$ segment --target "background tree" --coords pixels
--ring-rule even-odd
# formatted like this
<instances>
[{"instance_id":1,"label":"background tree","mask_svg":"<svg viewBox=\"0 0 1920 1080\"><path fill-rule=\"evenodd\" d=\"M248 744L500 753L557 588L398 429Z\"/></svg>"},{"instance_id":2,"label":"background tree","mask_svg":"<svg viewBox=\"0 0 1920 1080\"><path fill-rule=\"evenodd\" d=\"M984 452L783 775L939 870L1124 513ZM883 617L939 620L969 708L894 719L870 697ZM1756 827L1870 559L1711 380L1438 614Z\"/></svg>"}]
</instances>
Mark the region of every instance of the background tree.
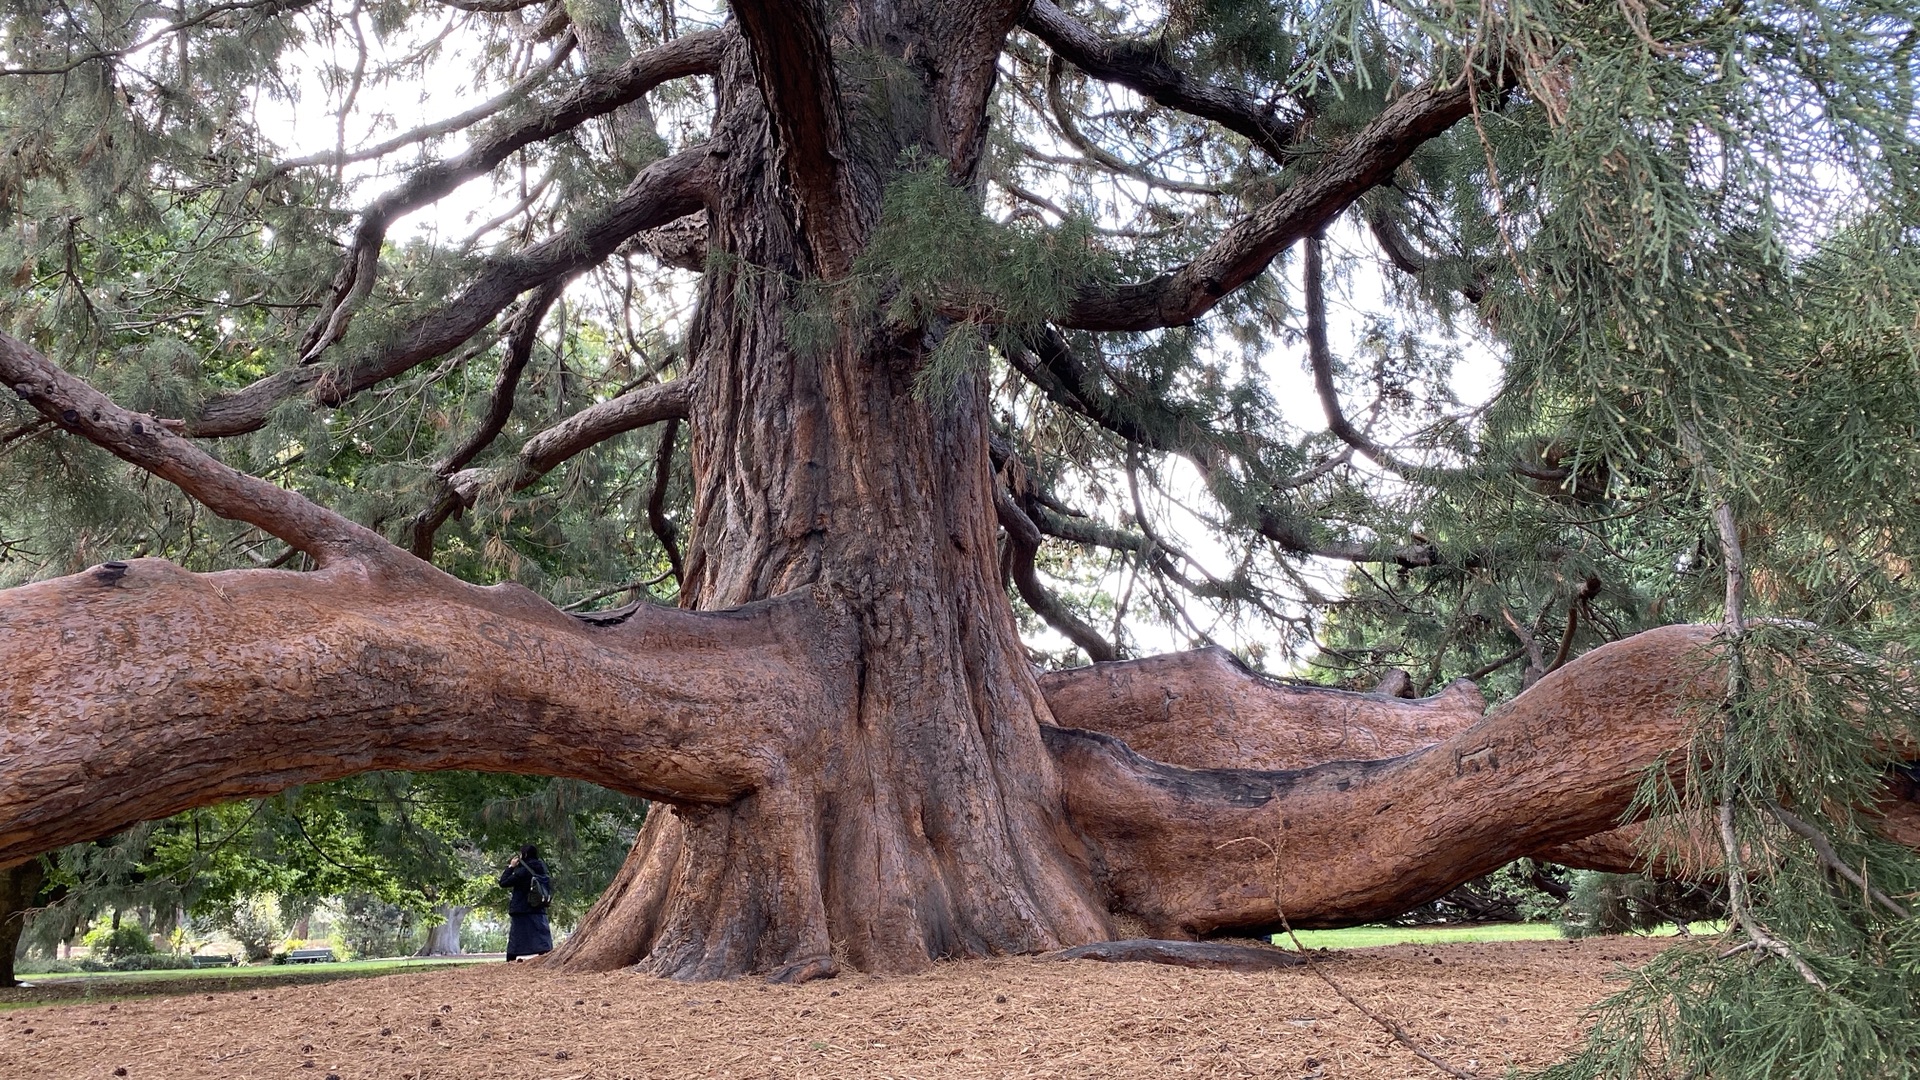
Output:
<instances>
[{"instance_id":1,"label":"background tree","mask_svg":"<svg viewBox=\"0 0 1920 1080\"><path fill-rule=\"evenodd\" d=\"M198 9L29 6L6 16L1 197L16 288L0 373L19 399L1 432L22 578L104 564L5 593L0 862L198 804L386 767L565 774L666 803L558 963L789 979L1103 940L1127 917L1169 937L1364 920L1403 910L1523 854L1605 830L1633 805L1718 840L1744 956L1701 955L1609 1021L1632 1026L1584 1067L1629 1070L1661 1054L1735 1073L1910 1069L1913 856L1877 838L1901 821L1896 767L1915 741L1904 667L1914 466L1913 18L1893 5L1195 3L1122 11L1035 4L734 4L723 14L644 6L312 2ZM1529 688L1481 722L1465 690L1421 704L1276 687L1205 652L1041 680L1017 635L1011 596L1095 660L1256 627L1279 662L1389 631L1355 669L1417 658L1427 687L1509 661ZM398 222L470 185L499 197L464 236L399 232ZM451 67L473 82L462 112L414 126L404 102ZM1484 349L1504 365L1491 405L1453 402L1445 371ZM327 110L328 150L289 148L279 94L303 125ZM1759 1010L1795 1038L1757 1048L1723 1037ZM1289 342L1307 380L1276 393L1274 342ZM1047 580L1102 580L1111 618ZM1346 599L1330 562L1372 575Z\"/></svg>"}]
</instances>

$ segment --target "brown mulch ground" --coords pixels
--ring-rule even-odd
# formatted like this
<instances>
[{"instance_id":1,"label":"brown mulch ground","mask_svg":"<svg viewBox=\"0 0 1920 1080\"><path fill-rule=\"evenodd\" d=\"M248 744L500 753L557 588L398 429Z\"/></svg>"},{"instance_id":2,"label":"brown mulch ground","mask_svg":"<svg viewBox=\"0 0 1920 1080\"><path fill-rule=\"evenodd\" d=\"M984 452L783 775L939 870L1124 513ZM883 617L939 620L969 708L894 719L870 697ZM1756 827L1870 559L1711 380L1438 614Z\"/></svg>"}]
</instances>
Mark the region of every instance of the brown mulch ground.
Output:
<instances>
[{"instance_id":1,"label":"brown mulch ground","mask_svg":"<svg viewBox=\"0 0 1920 1080\"><path fill-rule=\"evenodd\" d=\"M643 1078L1117 1078L1181 1076L1390 1080L1438 1075L1302 968L1248 976L1149 965L1007 960L942 964L919 975L883 979L853 976L790 988L757 983L679 984L626 973L565 977L524 965L485 965L340 983L22 1010L0 1014L0 1076L48 1080L272 1077L288 1080L639 1080ZM1672 945L1672 940L1602 939L1392 947L1320 954L1325 970L1374 1011L1396 1019L1433 1054L1485 1077L1552 1062L1579 1039L1585 1008L1614 988L1606 976Z\"/></svg>"}]
</instances>

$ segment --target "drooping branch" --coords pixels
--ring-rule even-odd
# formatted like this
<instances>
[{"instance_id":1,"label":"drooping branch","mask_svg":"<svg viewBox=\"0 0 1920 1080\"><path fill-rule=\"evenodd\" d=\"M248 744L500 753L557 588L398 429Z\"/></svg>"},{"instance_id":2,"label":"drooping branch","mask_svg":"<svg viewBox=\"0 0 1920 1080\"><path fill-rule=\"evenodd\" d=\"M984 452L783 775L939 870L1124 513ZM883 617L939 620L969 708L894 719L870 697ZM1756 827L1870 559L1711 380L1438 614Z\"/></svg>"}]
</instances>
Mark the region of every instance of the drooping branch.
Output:
<instances>
[{"instance_id":1,"label":"drooping branch","mask_svg":"<svg viewBox=\"0 0 1920 1080\"><path fill-rule=\"evenodd\" d=\"M489 171L519 149L556 136L636 100L666 80L714 72L730 34L717 30L683 36L635 57L618 68L590 75L560 101L522 122L486 135L461 155L414 170L403 184L377 199L363 211L355 235L316 318L301 343L300 364L309 364L344 334L358 304L370 293L377 271L379 251L389 225L399 217L444 196L462 184Z\"/></svg>"},{"instance_id":2,"label":"drooping branch","mask_svg":"<svg viewBox=\"0 0 1920 1080\"><path fill-rule=\"evenodd\" d=\"M1418 470L1400 460L1351 423L1344 413L1334 379L1332 352L1328 334L1323 257L1324 239L1318 232L1306 237L1304 248L1303 293L1308 353L1317 393L1330 430L1336 437L1379 465L1404 475Z\"/></svg>"},{"instance_id":3,"label":"drooping branch","mask_svg":"<svg viewBox=\"0 0 1920 1080\"><path fill-rule=\"evenodd\" d=\"M222 464L154 418L128 411L19 340L0 332L0 381L47 419L143 469L173 483L220 516L254 525L309 555L322 566L347 558L378 558L391 549L384 538L288 490ZM125 572L125 565L115 563L108 576Z\"/></svg>"},{"instance_id":4,"label":"drooping branch","mask_svg":"<svg viewBox=\"0 0 1920 1080\"><path fill-rule=\"evenodd\" d=\"M264 378L235 393L212 400L187 426L188 434L203 438L241 434L259 429L276 405L300 393L311 393L318 404L330 406L464 343L525 291L570 276L605 259L630 237L702 209L709 188L711 163L704 144L658 162L641 171L619 199L584 218L571 229L516 254L489 262L461 294L410 324L396 340L335 370L317 365L296 366Z\"/></svg>"},{"instance_id":5,"label":"drooping branch","mask_svg":"<svg viewBox=\"0 0 1920 1080\"><path fill-rule=\"evenodd\" d=\"M657 445L654 467L654 479L647 507L649 527L662 547L669 564L669 570L676 587L684 587L684 570L677 529L665 512L665 502L672 474L672 461L680 426L680 419L675 417L667 420Z\"/></svg>"},{"instance_id":6,"label":"drooping branch","mask_svg":"<svg viewBox=\"0 0 1920 1080\"><path fill-rule=\"evenodd\" d=\"M1113 661L1122 658L1117 649L1070 610L1039 581L1035 564L1036 555L1043 538L1040 530L1004 489L996 489L995 505L999 520L1006 533L1011 577L1022 599L1034 613L1084 651L1095 662Z\"/></svg>"},{"instance_id":7,"label":"drooping branch","mask_svg":"<svg viewBox=\"0 0 1920 1080\"><path fill-rule=\"evenodd\" d=\"M694 379L684 378L638 389L581 410L528 439L512 464L496 468L465 469L448 478L449 485L462 501L470 506L485 488L513 492L523 489L564 461L609 438L656 423L688 418Z\"/></svg>"},{"instance_id":8,"label":"drooping branch","mask_svg":"<svg viewBox=\"0 0 1920 1080\"><path fill-rule=\"evenodd\" d=\"M643 797L685 804L724 804L767 782L827 715L850 714L851 644L822 607L803 594L718 614L648 606L614 626L594 626L566 615L519 586L473 587L412 560L374 568L352 560L312 574L254 570L195 575L162 560L138 559L0 593L0 866L181 810L378 769L472 769L574 777Z\"/></svg>"},{"instance_id":9,"label":"drooping branch","mask_svg":"<svg viewBox=\"0 0 1920 1080\"><path fill-rule=\"evenodd\" d=\"M1465 76L1412 89L1393 101L1349 140L1325 153L1322 165L1267 204L1239 220L1190 262L1143 282L1087 289L1071 305L1061 324L1082 329L1141 331L1189 324L1266 269L1273 258L1300 239L1319 230L1371 188L1383 182L1421 146L1470 113L1476 93Z\"/></svg>"},{"instance_id":10,"label":"drooping branch","mask_svg":"<svg viewBox=\"0 0 1920 1080\"><path fill-rule=\"evenodd\" d=\"M422 511L413 521L411 550L417 558L431 560L436 532L462 503L445 482L495 440L510 418L520 379L532 354L539 328L548 310L564 291L565 281L555 281L538 288L515 318L508 333L506 354L488 400L488 407L477 427L432 469L443 489L432 505Z\"/></svg>"},{"instance_id":11,"label":"drooping branch","mask_svg":"<svg viewBox=\"0 0 1920 1080\"><path fill-rule=\"evenodd\" d=\"M1104 38L1048 0L1034 0L1022 17L1019 24L1046 43L1055 53L1094 78L1127 87L1164 106L1206 119L1244 136L1271 155L1279 156L1297 136L1296 118L1281 116L1273 106L1237 88L1204 83L1166 63L1164 46L1140 41L1115 41Z\"/></svg>"}]
</instances>

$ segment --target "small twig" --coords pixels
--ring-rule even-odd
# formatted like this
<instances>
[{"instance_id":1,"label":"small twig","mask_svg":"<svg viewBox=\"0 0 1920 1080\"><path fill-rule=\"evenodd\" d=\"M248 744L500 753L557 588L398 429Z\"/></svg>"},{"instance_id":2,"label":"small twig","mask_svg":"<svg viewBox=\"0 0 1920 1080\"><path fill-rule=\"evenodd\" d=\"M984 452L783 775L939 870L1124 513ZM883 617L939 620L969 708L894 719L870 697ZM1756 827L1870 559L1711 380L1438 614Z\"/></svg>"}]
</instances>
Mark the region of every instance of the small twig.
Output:
<instances>
[{"instance_id":1,"label":"small twig","mask_svg":"<svg viewBox=\"0 0 1920 1080\"><path fill-rule=\"evenodd\" d=\"M1272 878L1276 913L1283 930L1306 961L1307 967L1341 998L1427 1064L1456 1080L1476 1080L1476 1073L1458 1069L1421 1047L1399 1023L1374 1011L1362 1003L1324 970L1312 953L1300 940L1288 921L1281 903L1278 848L1258 837L1246 835L1216 846L1216 852L1240 843L1250 842L1258 844L1267 851L1273 865Z\"/></svg>"},{"instance_id":2,"label":"small twig","mask_svg":"<svg viewBox=\"0 0 1920 1080\"><path fill-rule=\"evenodd\" d=\"M1745 874L1733 825L1733 804L1728 798L1719 806L1719 828L1725 856L1728 864L1729 914L1734 924L1745 932L1752 948L1778 955L1792 965L1805 981L1823 991L1830 989L1791 945L1777 938L1752 914L1746 894Z\"/></svg>"},{"instance_id":3,"label":"small twig","mask_svg":"<svg viewBox=\"0 0 1920 1080\"><path fill-rule=\"evenodd\" d=\"M1870 904L1877 903L1901 919L1910 918L1908 910L1869 882L1862 871L1857 871L1842 861L1826 834L1811 823L1776 804L1768 803L1767 808L1772 815L1790 830L1808 841L1824 864L1860 889Z\"/></svg>"}]
</instances>

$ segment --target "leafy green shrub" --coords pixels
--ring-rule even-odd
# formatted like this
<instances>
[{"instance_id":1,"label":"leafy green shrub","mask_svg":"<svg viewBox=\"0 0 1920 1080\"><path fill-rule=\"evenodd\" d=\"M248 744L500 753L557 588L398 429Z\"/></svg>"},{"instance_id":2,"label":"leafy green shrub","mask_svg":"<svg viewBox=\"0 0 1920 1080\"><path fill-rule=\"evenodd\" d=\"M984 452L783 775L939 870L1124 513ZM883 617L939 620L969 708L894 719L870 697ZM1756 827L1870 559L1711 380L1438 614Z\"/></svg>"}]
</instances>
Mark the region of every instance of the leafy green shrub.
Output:
<instances>
[{"instance_id":1,"label":"leafy green shrub","mask_svg":"<svg viewBox=\"0 0 1920 1080\"><path fill-rule=\"evenodd\" d=\"M90 948L92 957L110 964L117 959L128 956L152 955L158 952L146 931L135 923L124 923L117 927L102 926L90 931L83 939L83 943Z\"/></svg>"},{"instance_id":2,"label":"leafy green shrub","mask_svg":"<svg viewBox=\"0 0 1920 1080\"><path fill-rule=\"evenodd\" d=\"M15 973L19 976L76 973L84 970L79 962L55 958L25 959L16 962Z\"/></svg>"},{"instance_id":3,"label":"leafy green shrub","mask_svg":"<svg viewBox=\"0 0 1920 1080\"><path fill-rule=\"evenodd\" d=\"M1649 878L1642 875L1581 872L1575 878L1573 892L1558 923L1563 935L1569 938L1648 931L1664 923L1682 924L1719 919L1724 916L1724 890L1685 882Z\"/></svg>"},{"instance_id":4,"label":"leafy green shrub","mask_svg":"<svg viewBox=\"0 0 1920 1080\"><path fill-rule=\"evenodd\" d=\"M114 971L136 971L189 969L193 967L192 959L183 955L155 952L148 954L132 954L119 957L110 962L107 966Z\"/></svg>"},{"instance_id":5,"label":"leafy green shrub","mask_svg":"<svg viewBox=\"0 0 1920 1080\"><path fill-rule=\"evenodd\" d=\"M285 932L270 901L264 897L254 897L235 903L230 910L222 913L219 924L242 948L248 961L255 962L268 958Z\"/></svg>"}]
</instances>

